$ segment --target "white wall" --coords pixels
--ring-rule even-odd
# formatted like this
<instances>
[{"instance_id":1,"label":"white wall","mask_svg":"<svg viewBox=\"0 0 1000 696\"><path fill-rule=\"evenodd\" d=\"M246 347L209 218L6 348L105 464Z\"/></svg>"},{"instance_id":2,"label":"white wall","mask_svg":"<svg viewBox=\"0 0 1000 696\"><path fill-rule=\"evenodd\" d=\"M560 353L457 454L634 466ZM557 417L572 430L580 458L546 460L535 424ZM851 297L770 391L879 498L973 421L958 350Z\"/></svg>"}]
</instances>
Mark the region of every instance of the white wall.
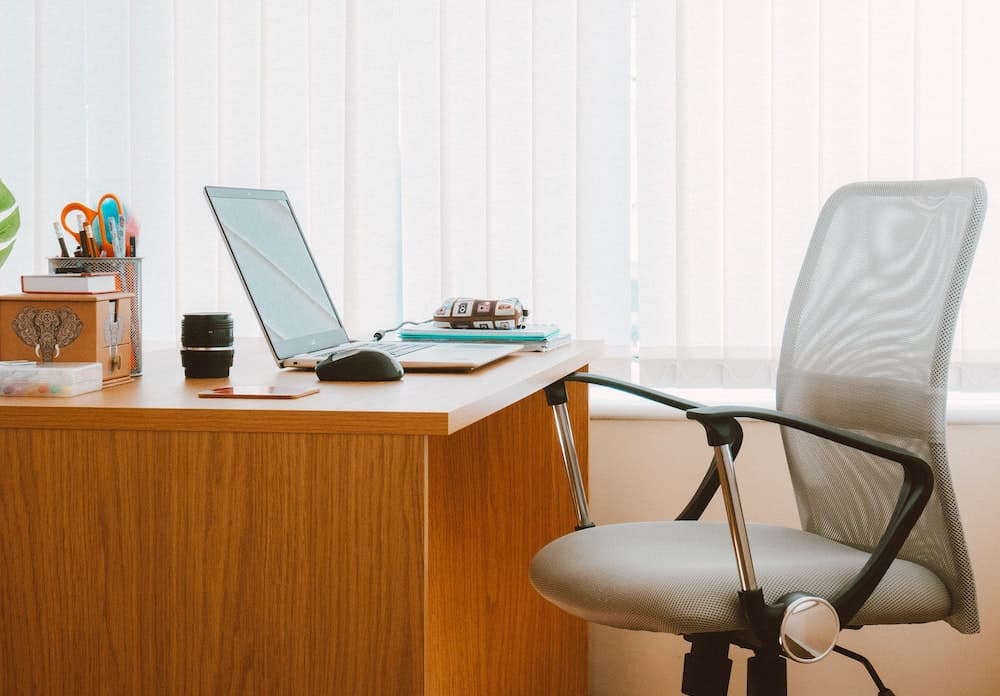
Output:
<instances>
[{"instance_id":1,"label":"white wall","mask_svg":"<svg viewBox=\"0 0 1000 696\"><path fill-rule=\"evenodd\" d=\"M1000 687L1000 592L1000 561L996 553L996 496L1000 486L1000 453L997 449L1000 425L960 425L948 427L949 448L954 482L976 575L983 632L976 636L963 636L943 623L921 626L878 627L842 634L841 644L868 656L890 688L905 696L978 695L995 694ZM590 485L593 518L599 523L670 518L680 509L703 474L711 456L700 425L684 421L591 420ZM590 696L649 696L679 693L683 656L688 644L678 636L643 633L593 626L590 632ZM738 473L745 511L749 520L799 526L777 428L767 424L745 423L745 445L738 459ZM789 692L817 696L876 693L863 667L837 655L810 666L790 665ZM745 694L745 651L734 649L730 655L734 662L730 694ZM705 517L724 519L720 501L716 500Z\"/></svg>"}]
</instances>

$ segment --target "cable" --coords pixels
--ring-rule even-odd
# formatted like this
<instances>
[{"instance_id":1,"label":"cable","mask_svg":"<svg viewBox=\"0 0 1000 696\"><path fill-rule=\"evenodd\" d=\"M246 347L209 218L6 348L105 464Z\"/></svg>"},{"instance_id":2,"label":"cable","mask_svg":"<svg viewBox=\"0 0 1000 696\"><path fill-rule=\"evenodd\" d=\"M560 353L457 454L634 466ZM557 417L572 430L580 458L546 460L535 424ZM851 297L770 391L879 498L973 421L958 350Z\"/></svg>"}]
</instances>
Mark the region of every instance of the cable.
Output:
<instances>
[{"instance_id":1,"label":"cable","mask_svg":"<svg viewBox=\"0 0 1000 696\"><path fill-rule=\"evenodd\" d=\"M377 330L373 335L373 341L381 341L386 334L396 331L402 327L408 325L417 325L425 323L433 320L429 319L428 320L414 321L404 321L397 325L391 328Z\"/></svg>"}]
</instances>

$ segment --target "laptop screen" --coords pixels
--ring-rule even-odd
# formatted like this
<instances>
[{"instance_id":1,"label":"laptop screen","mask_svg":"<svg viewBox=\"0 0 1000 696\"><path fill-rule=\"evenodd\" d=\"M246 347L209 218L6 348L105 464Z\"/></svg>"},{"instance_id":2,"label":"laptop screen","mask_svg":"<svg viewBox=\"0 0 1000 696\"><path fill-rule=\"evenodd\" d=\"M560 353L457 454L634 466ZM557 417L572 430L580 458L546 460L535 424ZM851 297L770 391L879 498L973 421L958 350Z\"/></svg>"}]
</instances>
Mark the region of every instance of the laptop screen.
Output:
<instances>
[{"instance_id":1,"label":"laptop screen","mask_svg":"<svg viewBox=\"0 0 1000 696\"><path fill-rule=\"evenodd\" d=\"M275 356L280 360L299 354L336 346L348 339L284 191L227 188L207 186L205 191L238 272Z\"/></svg>"}]
</instances>

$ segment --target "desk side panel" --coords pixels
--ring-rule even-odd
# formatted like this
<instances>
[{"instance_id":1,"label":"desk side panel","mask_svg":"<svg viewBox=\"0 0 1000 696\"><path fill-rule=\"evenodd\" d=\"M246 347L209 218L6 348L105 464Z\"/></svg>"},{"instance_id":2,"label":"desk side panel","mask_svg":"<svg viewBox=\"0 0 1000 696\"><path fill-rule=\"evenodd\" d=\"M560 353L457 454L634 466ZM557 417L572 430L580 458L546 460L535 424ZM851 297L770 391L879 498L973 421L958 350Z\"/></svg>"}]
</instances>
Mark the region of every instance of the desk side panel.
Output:
<instances>
[{"instance_id":1,"label":"desk side panel","mask_svg":"<svg viewBox=\"0 0 1000 696\"><path fill-rule=\"evenodd\" d=\"M420 693L423 687L423 544L425 443L423 437L211 433L28 431L0 430L0 658L0 694L243 694Z\"/></svg>"},{"instance_id":2,"label":"desk side panel","mask_svg":"<svg viewBox=\"0 0 1000 696\"><path fill-rule=\"evenodd\" d=\"M587 625L543 600L530 584L528 572L531 559L544 544L573 530L575 518L551 412L542 393L537 393L446 438L429 437L428 492L428 606L432 608L427 617L427 694L532 696L586 694ZM586 385L569 383L571 417L585 478L588 458L588 410Z\"/></svg>"}]
</instances>

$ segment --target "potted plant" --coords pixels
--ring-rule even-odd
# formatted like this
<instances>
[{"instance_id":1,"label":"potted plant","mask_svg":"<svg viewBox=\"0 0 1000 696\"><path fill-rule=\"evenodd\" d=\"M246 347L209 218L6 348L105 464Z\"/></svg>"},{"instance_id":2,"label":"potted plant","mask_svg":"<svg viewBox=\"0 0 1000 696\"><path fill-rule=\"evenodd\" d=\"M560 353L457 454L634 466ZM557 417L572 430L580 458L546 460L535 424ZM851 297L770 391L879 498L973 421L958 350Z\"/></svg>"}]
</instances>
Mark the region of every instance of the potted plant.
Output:
<instances>
[{"instance_id":1,"label":"potted plant","mask_svg":"<svg viewBox=\"0 0 1000 696\"><path fill-rule=\"evenodd\" d=\"M13 194L0 179L0 267L2 267L10 254L13 247L14 239L20 224L20 218L19 209Z\"/></svg>"}]
</instances>

